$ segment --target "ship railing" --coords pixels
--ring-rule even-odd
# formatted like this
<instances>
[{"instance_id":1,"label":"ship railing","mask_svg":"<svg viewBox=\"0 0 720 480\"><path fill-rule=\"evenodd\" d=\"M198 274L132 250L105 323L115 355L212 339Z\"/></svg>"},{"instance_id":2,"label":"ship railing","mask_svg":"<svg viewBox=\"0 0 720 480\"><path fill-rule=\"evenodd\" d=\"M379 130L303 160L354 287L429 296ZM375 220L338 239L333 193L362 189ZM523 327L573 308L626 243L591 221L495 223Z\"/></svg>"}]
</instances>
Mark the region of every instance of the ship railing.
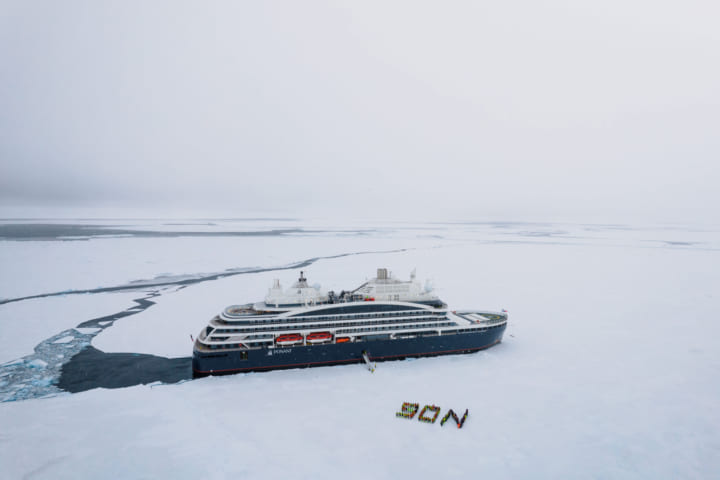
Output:
<instances>
[{"instance_id":1,"label":"ship railing","mask_svg":"<svg viewBox=\"0 0 720 480\"><path fill-rule=\"evenodd\" d=\"M406 325L394 327L388 327L384 329L368 327L366 328L344 328L336 330L336 335L349 335L353 334L358 335L364 335L377 333L388 334L393 334L419 331L431 329L441 331L444 329L456 327L458 325L454 322L448 321L446 322L434 322L420 323L412 325Z\"/></svg>"},{"instance_id":2,"label":"ship railing","mask_svg":"<svg viewBox=\"0 0 720 480\"><path fill-rule=\"evenodd\" d=\"M254 350L262 348L259 346L248 346L240 344L235 344L213 343L209 344L201 342L197 342L194 349L201 351L216 351L239 350Z\"/></svg>"},{"instance_id":3,"label":"ship railing","mask_svg":"<svg viewBox=\"0 0 720 480\"><path fill-rule=\"evenodd\" d=\"M479 324L489 326L499 325L507 322L507 316L503 314L498 314L489 312L459 311L453 311L452 314L464 320L473 324Z\"/></svg>"},{"instance_id":4,"label":"ship railing","mask_svg":"<svg viewBox=\"0 0 720 480\"><path fill-rule=\"evenodd\" d=\"M359 318L326 321L323 323L295 322L287 322L291 319L286 319L284 323L276 322L251 325L228 325L211 321L211 326L224 330L233 330L225 333L239 333L272 332L288 329L322 329L335 328L349 326L366 326L417 323L418 322L439 321L447 319L446 315L441 315L427 314L419 316L397 317L393 318L387 317Z\"/></svg>"},{"instance_id":5,"label":"ship railing","mask_svg":"<svg viewBox=\"0 0 720 480\"><path fill-rule=\"evenodd\" d=\"M274 338L271 337L259 339L246 339L234 337L220 336L219 338L212 335L211 336L202 340L206 344L233 344L237 343L248 344L256 344L273 342Z\"/></svg>"},{"instance_id":6,"label":"ship railing","mask_svg":"<svg viewBox=\"0 0 720 480\"><path fill-rule=\"evenodd\" d=\"M394 312L360 313L326 314L317 313L317 315L299 316L259 315L251 315L240 317L229 317L223 313L215 317L214 320L235 324L250 325L265 323L271 323L286 322L289 320L293 320L297 322L311 322L320 320L327 321L340 321L361 318L407 317L430 315L442 315L445 313L441 310L417 309L419 310L407 310Z\"/></svg>"},{"instance_id":7,"label":"ship railing","mask_svg":"<svg viewBox=\"0 0 720 480\"><path fill-rule=\"evenodd\" d=\"M307 326L300 326L290 325L284 326L279 330L284 331L290 330L300 332L303 331L313 331L322 328L339 332L346 332L355 331L359 332L376 331L382 331L405 330L409 328L426 328L439 325L446 326L452 326L457 324L444 317L442 318L436 318L419 321L417 319L407 322L381 323L358 322L339 325L326 325L309 327Z\"/></svg>"},{"instance_id":8,"label":"ship railing","mask_svg":"<svg viewBox=\"0 0 720 480\"><path fill-rule=\"evenodd\" d=\"M507 323L507 319L497 320L492 320L489 319L485 320L479 320L475 322L475 324L489 327L503 324Z\"/></svg>"}]
</instances>

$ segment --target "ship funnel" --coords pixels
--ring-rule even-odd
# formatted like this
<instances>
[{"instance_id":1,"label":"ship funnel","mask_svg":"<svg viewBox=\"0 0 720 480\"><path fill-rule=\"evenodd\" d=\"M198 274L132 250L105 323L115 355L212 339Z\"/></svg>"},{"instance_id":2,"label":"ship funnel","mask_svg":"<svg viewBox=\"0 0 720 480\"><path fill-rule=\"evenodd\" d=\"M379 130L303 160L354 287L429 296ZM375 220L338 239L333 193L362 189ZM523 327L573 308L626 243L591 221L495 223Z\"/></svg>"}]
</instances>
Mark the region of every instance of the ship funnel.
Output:
<instances>
[{"instance_id":1,"label":"ship funnel","mask_svg":"<svg viewBox=\"0 0 720 480\"><path fill-rule=\"evenodd\" d=\"M380 280L386 280L388 277L388 273L386 268L378 268L377 271L377 279Z\"/></svg>"}]
</instances>

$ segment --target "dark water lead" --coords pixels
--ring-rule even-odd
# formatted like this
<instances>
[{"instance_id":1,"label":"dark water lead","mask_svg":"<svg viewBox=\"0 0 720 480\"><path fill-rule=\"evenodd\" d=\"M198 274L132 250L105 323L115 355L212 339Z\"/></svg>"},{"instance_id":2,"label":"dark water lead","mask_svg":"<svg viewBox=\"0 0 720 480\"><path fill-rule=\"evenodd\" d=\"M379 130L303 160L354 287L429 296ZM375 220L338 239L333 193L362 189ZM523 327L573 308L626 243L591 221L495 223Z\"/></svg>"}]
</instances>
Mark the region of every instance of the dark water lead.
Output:
<instances>
[{"instance_id":1,"label":"dark water lead","mask_svg":"<svg viewBox=\"0 0 720 480\"><path fill-rule=\"evenodd\" d=\"M143 292L145 296L134 300L135 305L123 311L86 321L74 328L65 330L43 341L36 346L33 353L13 361L0 365L0 402L14 401L58 395L66 391L58 385L62 373L81 353L90 348L92 339L102 331L112 326L114 322L143 311L155 304L151 299L170 289L166 288ZM85 375L85 385L89 384L93 377L89 370ZM66 379L66 383L72 385L77 383L72 375ZM185 287L180 285L176 290ZM74 372L78 369L70 368Z\"/></svg>"},{"instance_id":2,"label":"dark water lead","mask_svg":"<svg viewBox=\"0 0 720 480\"><path fill-rule=\"evenodd\" d=\"M61 373L57 386L62 390L73 393L99 388L120 388L157 382L168 383L174 383L192 379L192 357L187 357L170 359L146 354L130 353L106 353L89 346L73 357L69 362L62 366Z\"/></svg>"}]
</instances>

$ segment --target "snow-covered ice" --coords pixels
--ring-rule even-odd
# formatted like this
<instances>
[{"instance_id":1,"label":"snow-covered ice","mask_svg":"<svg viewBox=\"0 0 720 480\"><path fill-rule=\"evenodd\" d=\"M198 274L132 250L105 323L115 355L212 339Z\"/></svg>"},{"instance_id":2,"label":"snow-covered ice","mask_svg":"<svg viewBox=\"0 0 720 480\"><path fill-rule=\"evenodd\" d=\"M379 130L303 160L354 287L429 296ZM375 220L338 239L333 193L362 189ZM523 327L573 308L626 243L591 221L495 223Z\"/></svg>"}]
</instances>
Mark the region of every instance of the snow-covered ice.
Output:
<instances>
[{"instance_id":1,"label":"snow-covered ice","mask_svg":"<svg viewBox=\"0 0 720 480\"><path fill-rule=\"evenodd\" d=\"M457 225L411 225L396 229L364 227L362 236L354 228L270 238L241 237L221 242L216 238L192 238L194 248L216 249L211 253L195 253L184 263L180 238L145 238L147 250L131 238L91 239L82 243L89 251L58 260L58 269L86 262L104 256L95 246L106 241L138 258L164 258L154 266L105 258L86 284L110 287L167 273L188 275L254 267L268 270L236 274L175 288L47 297L0 305L0 336L4 348L32 328L14 325L31 316L38 353L26 345L0 367L2 400L36 399L0 403L0 464L5 478L83 478L113 476L127 478L454 478L714 478L720 467L720 326L716 320L720 311L720 232L709 227L650 227L492 223ZM273 278L292 283L300 269L277 270L312 258L303 269L311 281L336 290L356 286L382 265L404 278L416 267L419 279L430 278L441 296L452 308L506 308L511 315L503 343L479 354L379 363L374 374L359 365L269 372L64 394L54 385L61 365L90 343L102 352L128 352L180 358L191 355L190 338L227 304L262 299ZM470 414L463 429L395 417L405 400ZM71 284L35 282L16 268L0 274L0 285L16 284L13 291L33 295L82 287L85 281L68 273ZM128 315L82 327L84 321L123 311ZM11 248L17 254L25 245L35 252L34 242L15 242ZM137 298L151 298L154 305L132 309ZM48 302L64 313L62 321L49 314ZM97 297L97 309L82 306ZM0 242L0 253L11 242Z\"/></svg>"},{"instance_id":2,"label":"snow-covered ice","mask_svg":"<svg viewBox=\"0 0 720 480\"><path fill-rule=\"evenodd\" d=\"M84 335L93 335L101 331L103 329L99 328L75 328L75 330Z\"/></svg>"}]
</instances>

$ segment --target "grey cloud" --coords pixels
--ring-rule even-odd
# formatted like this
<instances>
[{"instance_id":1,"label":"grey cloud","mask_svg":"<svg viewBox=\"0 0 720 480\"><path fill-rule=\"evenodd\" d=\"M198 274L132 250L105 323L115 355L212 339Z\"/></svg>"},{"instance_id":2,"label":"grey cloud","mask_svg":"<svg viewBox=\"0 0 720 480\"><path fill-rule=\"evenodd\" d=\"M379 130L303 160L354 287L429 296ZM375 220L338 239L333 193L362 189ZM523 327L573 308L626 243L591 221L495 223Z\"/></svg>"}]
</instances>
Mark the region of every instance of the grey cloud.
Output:
<instances>
[{"instance_id":1,"label":"grey cloud","mask_svg":"<svg viewBox=\"0 0 720 480\"><path fill-rule=\"evenodd\" d=\"M419 2L16 2L7 3L0 17L0 170L0 201L7 203L128 204L239 209L339 212L385 217L432 216L622 217L627 215L663 219L707 218L720 201L717 194L719 145L716 129L720 104L720 35L712 20L719 12L714 2L605 2L601 4L527 1L491 4L472 2L427 3Z\"/></svg>"}]
</instances>

